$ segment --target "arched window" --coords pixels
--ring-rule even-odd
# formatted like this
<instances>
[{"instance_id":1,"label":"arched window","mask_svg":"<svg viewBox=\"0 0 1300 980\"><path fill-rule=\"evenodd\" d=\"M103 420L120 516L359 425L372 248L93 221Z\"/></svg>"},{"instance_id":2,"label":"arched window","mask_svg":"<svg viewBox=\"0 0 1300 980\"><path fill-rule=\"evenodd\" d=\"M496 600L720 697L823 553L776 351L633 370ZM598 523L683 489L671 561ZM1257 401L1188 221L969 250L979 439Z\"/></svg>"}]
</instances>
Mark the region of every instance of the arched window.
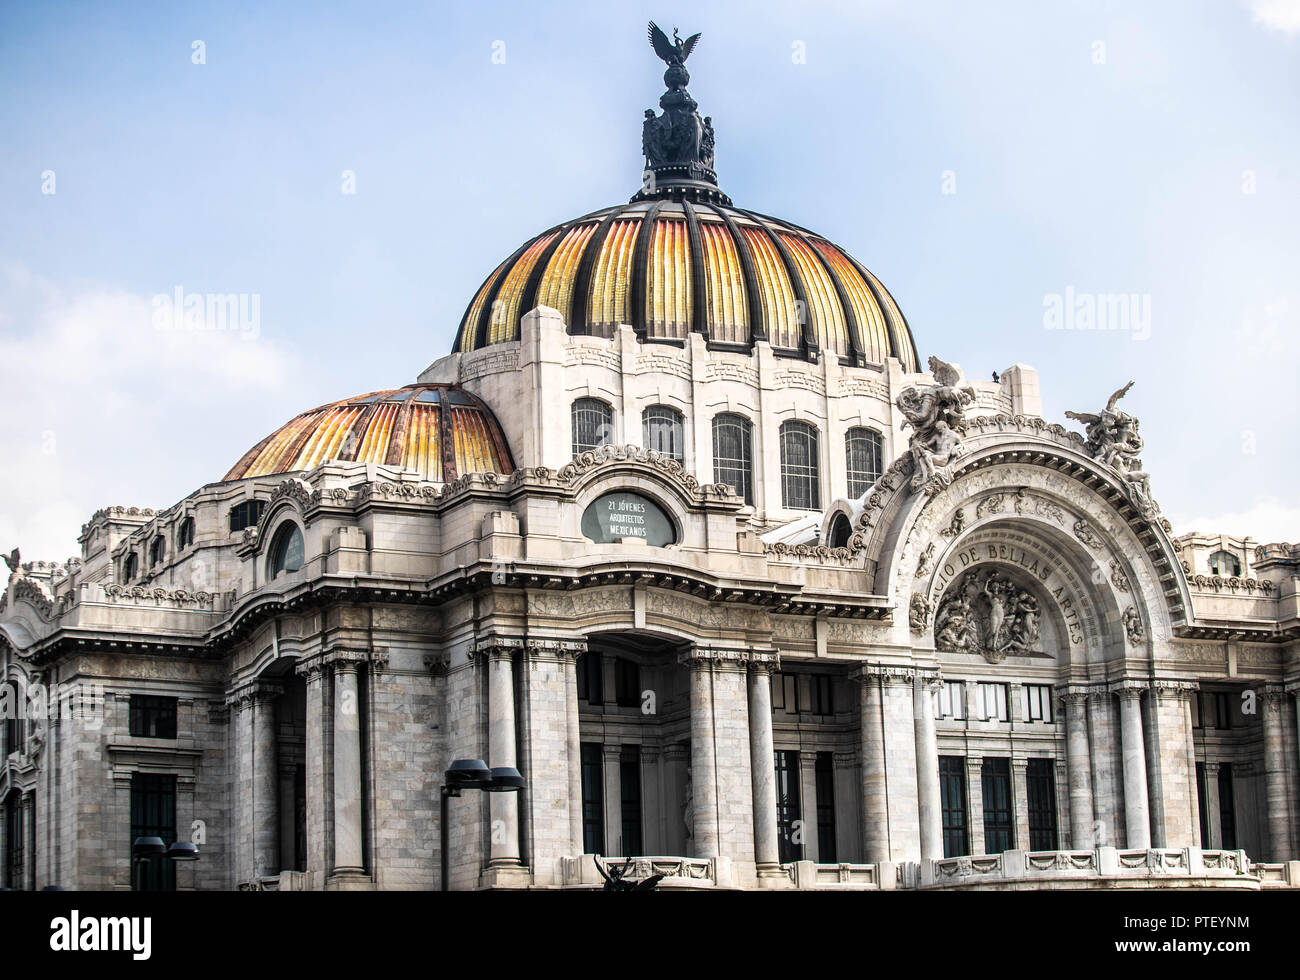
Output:
<instances>
[{"instance_id":1,"label":"arched window","mask_svg":"<svg viewBox=\"0 0 1300 980\"><path fill-rule=\"evenodd\" d=\"M159 534L153 541L150 547L150 567L161 564L164 559L166 550L166 545L165 538Z\"/></svg>"},{"instance_id":2,"label":"arched window","mask_svg":"<svg viewBox=\"0 0 1300 980\"><path fill-rule=\"evenodd\" d=\"M865 427L853 427L847 431L845 441L846 450L847 496L851 499L861 497L880 478L882 471L882 442L880 434L876 431Z\"/></svg>"},{"instance_id":3,"label":"arched window","mask_svg":"<svg viewBox=\"0 0 1300 980\"><path fill-rule=\"evenodd\" d=\"M668 406L658 405L647 408L643 413L643 442L646 449L653 450L684 464L684 421L682 413Z\"/></svg>"},{"instance_id":4,"label":"arched window","mask_svg":"<svg viewBox=\"0 0 1300 980\"><path fill-rule=\"evenodd\" d=\"M235 532L257 524L265 506L265 501L259 500L248 500L234 506L229 513L230 531Z\"/></svg>"},{"instance_id":5,"label":"arched window","mask_svg":"<svg viewBox=\"0 0 1300 980\"><path fill-rule=\"evenodd\" d=\"M138 556L136 552L132 551L127 553L123 560L122 573L124 582L129 582L137 576L138 572Z\"/></svg>"},{"instance_id":6,"label":"arched window","mask_svg":"<svg viewBox=\"0 0 1300 980\"><path fill-rule=\"evenodd\" d=\"M833 548L847 547L850 538L852 534L852 527L847 515L840 513L832 520L829 538L829 546Z\"/></svg>"},{"instance_id":7,"label":"arched window","mask_svg":"<svg viewBox=\"0 0 1300 980\"><path fill-rule=\"evenodd\" d=\"M780 457L783 505L786 509L817 510L820 506L819 465L819 444L817 428L806 422L793 420L782 424L780 428Z\"/></svg>"},{"instance_id":8,"label":"arched window","mask_svg":"<svg viewBox=\"0 0 1300 980\"><path fill-rule=\"evenodd\" d=\"M195 534L195 523L193 517L186 517L181 523L179 527L177 541L177 547L178 551L183 549L193 543Z\"/></svg>"},{"instance_id":9,"label":"arched window","mask_svg":"<svg viewBox=\"0 0 1300 980\"><path fill-rule=\"evenodd\" d=\"M1210 570L1212 575L1226 577L1239 577L1241 573L1241 562L1237 557L1226 551L1220 550L1210 555L1208 561Z\"/></svg>"},{"instance_id":10,"label":"arched window","mask_svg":"<svg viewBox=\"0 0 1300 980\"><path fill-rule=\"evenodd\" d=\"M742 497L747 504L753 504L751 430L751 422L746 418L737 414L723 413L714 417L712 425L713 434L714 482L732 486L738 496Z\"/></svg>"},{"instance_id":11,"label":"arched window","mask_svg":"<svg viewBox=\"0 0 1300 980\"><path fill-rule=\"evenodd\" d=\"M571 410L573 454L575 458L582 453L612 443L614 438L612 410L606 402L592 398L582 398L574 401Z\"/></svg>"},{"instance_id":12,"label":"arched window","mask_svg":"<svg viewBox=\"0 0 1300 980\"><path fill-rule=\"evenodd\" d=\"M293 572L301 568L304 558L304 545L302 533L296 524L291 521L281 526L274 535L269 552L267 574L268 582L282 573Z\"/></svg>"}]
</instances>

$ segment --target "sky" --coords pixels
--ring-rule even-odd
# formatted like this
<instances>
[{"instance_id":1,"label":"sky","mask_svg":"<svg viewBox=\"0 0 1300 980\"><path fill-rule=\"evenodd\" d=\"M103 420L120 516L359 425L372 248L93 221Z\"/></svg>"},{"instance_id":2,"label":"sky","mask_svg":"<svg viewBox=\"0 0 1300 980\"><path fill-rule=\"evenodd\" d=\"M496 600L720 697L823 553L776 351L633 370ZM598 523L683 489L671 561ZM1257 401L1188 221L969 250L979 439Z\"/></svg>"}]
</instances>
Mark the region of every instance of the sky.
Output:
<instances>
[{"instance_id":1,"label":"sky","mask_svg":"<svg viewBox=\"0 0 1300 980\"><path fill-rule=\"evenodd\" d=\"M223 475L252 444L302 410L359 393L406 384L450 349L462 312L483 279L523 241L562 220L626 200L639 188L641 115L662 93L662 67L645 40L646 20L704 36L689 62L691 92L715 124L720 185L739 205L805 225L848 249L887 285L909 319L923 358L934 353L981 380L1017 361L1039 370L1046 418L1065 423L1064 410L1095 411L1128 380L1137 382L1121 406L1141 419L1153 492L1176 530L1249 534L1261 541L1300 540L1300 456L1295 428L1300 342L1300 0L743 2L441 3L49 3L0 4L0 551L56 561L77 553L80 525L104 505L167 507ZM176 292L243 296L245 317L220 330L187 330L168 304ZM1118 329L1087 328L1090 303L1133 314Z\"/></svg>"}]
</instances>

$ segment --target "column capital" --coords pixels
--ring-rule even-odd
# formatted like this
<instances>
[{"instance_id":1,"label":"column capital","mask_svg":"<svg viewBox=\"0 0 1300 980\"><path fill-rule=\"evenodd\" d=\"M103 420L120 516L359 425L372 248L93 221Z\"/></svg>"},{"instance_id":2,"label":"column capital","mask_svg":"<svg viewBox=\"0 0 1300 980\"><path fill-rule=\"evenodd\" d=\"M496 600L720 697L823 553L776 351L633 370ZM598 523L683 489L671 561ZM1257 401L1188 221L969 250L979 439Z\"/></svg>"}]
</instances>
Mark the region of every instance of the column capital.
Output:
<instances>
[{"instance_id":1,"label":"column capital","mask_svg":"<svg viewBox=\"0 0 1300 980\"><path fill-rule=\"evenodd\" d=\"M1137 700L1150 689L1146 682L1130 679L1126 679L1111 683L1108 690L1122 701L1129 700Z\"/></svg>"},{"instance_id":2,"label":"column capital","mask_svg":"<svg viewBox=\"0 0 1300 980\"><path fill-rule=\"evenodd\" d=\"M704 646L696 644L678 656L678 663L693 669L709 667L713 669L742 671L746 670L752 659L752 651L747 648L735 648Z\"/></svg>"},{"instance_id":3,"label":"column capital","mask_svg":"<svg viewBox=\"0 0 1300 980\"><path fill-rule=\"evenodd\" d=\"M944 683L939 669L928 669L916 668L915 673L915 680L926 693L941 691Z\"/></svg>"},{"instance_id":4,"label":"column capital","mask_svg":"<svg viewBox=\"0 0 1300 980\"><path fill-rule=\"evenodd\" d=\"M1220 772L1221 763L1217 761L1206 761L1204 764L1205 771L1207 778L1211 775L1216 775Z\"/></svg>"},{"instance_id":5,"label":"column capital","mask_svg":"<svg viewBox=\"0 0 1300 980\"><path fill-rule=\"evenodd\" d=\"M522 652L525 648L525 639L520 636L510 636L494 633L488 633L475 640L473 649L469 656L472 661L480 659L487 661L512 658L516 652Z\"/></svg>"},{"instance_id":6,"label":"column capital","mask_svg":"<svg viewBox=\"0 0 1300 980\"><path fill-rule=\"evenodd\" d=\"M1286 696L1283 685L1275 683L1266 683L1260 687L1259 694L1267 710L1274 712L1281 712Z\"/></svg>"},{"instance_id":7,"label":"column capital","mask_svg":"<svg viewBox=\"0 0 1300 980\"><path fill-rule=\"evenodd\" d=\"M1285 681L1284 686L1286 693L1290 694L1300 700L1300 678L1294 678Z\"/></svg>"},{"instance_id":8,"label":"column capital","mask_svg":"<svg viewBox=\"0 0 1300 980\"><path fill-rule=\"evenodd\" d=\"M769 651L752 650L750 654L748 665L750 671L755 674L762 675L770 675L780 671L780 652L775 650Z\"/></svg>"},{"instance_id":9,"label":"column capital","mask_svg":"<svg viewBox=\"0 0 1300 980\"><path fill-rule=\"evenodd\" d=\"M238 711L249 707L255 702L265 702L279 696L283 690L282 686L276 682L258 679L245 682L226 693L225 704L229 707L233 707Z\"/></svg>"},{"instance_id":10,"label":"column capital","mask_svg":"<svg viewBox=\"0 0 1300 980\"><path fill-rule=\"evenodd\" d=\"M1085 686L1070 684L1066 685L1057 685L1054 689L1055 696L1058 701L1070 708L1084 708L1091 694L1090 689Z\"/></svg>"},{"instance_id":11,"label":"column capital","mask_svg":"<svg viewBox=\"0 0 1300 980\"><path fill-rule=\"evenodd\" d=\"M1199 683L1191 680L1166 678L1157 678L1151 682L1151 690L1156 698L1162 700L1187 700L1191 694L1199 690Z\"/></svg>"},{"instance_id":12,"label":"column capital","mask_svg":"<svg viewBox=\"0 0 1300 980\"><path fill-rule=\"evenodd\" d=\"M587 651L588 642L585 636L570 637L557 636L553 637L529 637L525 642L525 649L529 660L553 660L558 661L575 660Z\"/></svg>"},{"instance_id":13,"label":"column capital","mask_svg":"<svg viewBox=\"0 0 1300 980\"><path fill-rule=\"evenodd\" d=\"M879 680L882 685L887 686L891 684L913 684L917 672L914 668L902 665L878 664L863 664L850 673L850 679L860 682L866 682Z\"/></svg>"}]
</instances>

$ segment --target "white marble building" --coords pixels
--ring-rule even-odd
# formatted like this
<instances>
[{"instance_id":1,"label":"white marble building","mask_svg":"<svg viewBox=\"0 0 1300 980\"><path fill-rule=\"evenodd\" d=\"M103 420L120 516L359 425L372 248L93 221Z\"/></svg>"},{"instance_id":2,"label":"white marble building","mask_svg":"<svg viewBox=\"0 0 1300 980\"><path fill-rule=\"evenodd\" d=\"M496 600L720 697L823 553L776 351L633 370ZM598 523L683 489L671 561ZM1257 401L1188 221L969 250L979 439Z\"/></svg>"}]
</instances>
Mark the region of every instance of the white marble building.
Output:
<instances>
[{"instance_id":1,"label":"white marble building","mask_svg":"<svg viewBox=\"0 0 1300 980\"><path fill-rule=\"evenodd\" d=\"M662 888L1282 887L1300 884L1300 547L1173 530L1160 515L1140 461L1137 422L1105 396L1124 379L1099 378L1086 436L1042 415L1037 372L1020 363L981 383L934 359L925 374L909 326L887 289L845 251L810 231L733 206L712 173L712 128L695 110L682 61L669 56L661 115L646 119L647 180L633 201L560 224L519 247L473 294L452 353L423 370L415 384L322 406L276 429L217 480L165 509L107 507L83 525L81 557L61 563L15 561L0 607L6 721L0 768L0 850L6 887L130 888L133 836L195 839L199 863L146 868L147 888L412 889L440 887L439 784L454 758L518 767L528 784L520 794L469 793L451 802L449 883L454 889L597 887L596 856L636 858L628 878L663 873Z\"/></svg>"}]
</instances>

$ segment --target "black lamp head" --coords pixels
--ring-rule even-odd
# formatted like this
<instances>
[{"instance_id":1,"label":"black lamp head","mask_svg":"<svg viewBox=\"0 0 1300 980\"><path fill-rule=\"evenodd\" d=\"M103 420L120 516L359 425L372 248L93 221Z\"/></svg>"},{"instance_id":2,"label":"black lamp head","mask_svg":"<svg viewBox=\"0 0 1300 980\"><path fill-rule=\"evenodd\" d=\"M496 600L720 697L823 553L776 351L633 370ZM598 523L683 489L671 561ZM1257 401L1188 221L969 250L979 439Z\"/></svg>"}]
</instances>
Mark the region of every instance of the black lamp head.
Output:
<instances>
[{"instance_id":1,"label":"black lamp head","mask_svg":"<svg viewBox=\"0 0 1300 980\"><path fill-rule=\"evenodd\" d=\"M525 787L525 780L515 767L495 767L491 769L489 781L483 788L490 792L516 792Z\"/></svg>"},{"instance_id":2,"label":"black lamp head","mask_svg":"<svg viewBox=\"0 0 1300 980\"><path fill-rule=\"evenodd\" d=\"M190 862L199 860L199 852L197 847L194 843L187 841L177 841L168 847L167 854L173 861Z\"/></svg>"},{"instance_id":3,"label":"black lamp head","mask_svg":"<svg viewBox=\"0 0 1300 980\"><path fill-rule=\"evenodd\" d=\"M161 838L154 836L137 837L133 843L132 851L136 858L147 858L165 854L167 849Z\"/></svg>"},{"instance_id":4,"label":"black lamp head","mask_svg":"<svg viewBox=\"0 0 1300 980\"><path fill-rule=\"evenodd\" d=\"M446 770L445 776L448 786L473 787L485 783L490 779L492 772L483 760L474 760L460 759L452 762L451 766Z\"/></svg>"}]
</instances>

